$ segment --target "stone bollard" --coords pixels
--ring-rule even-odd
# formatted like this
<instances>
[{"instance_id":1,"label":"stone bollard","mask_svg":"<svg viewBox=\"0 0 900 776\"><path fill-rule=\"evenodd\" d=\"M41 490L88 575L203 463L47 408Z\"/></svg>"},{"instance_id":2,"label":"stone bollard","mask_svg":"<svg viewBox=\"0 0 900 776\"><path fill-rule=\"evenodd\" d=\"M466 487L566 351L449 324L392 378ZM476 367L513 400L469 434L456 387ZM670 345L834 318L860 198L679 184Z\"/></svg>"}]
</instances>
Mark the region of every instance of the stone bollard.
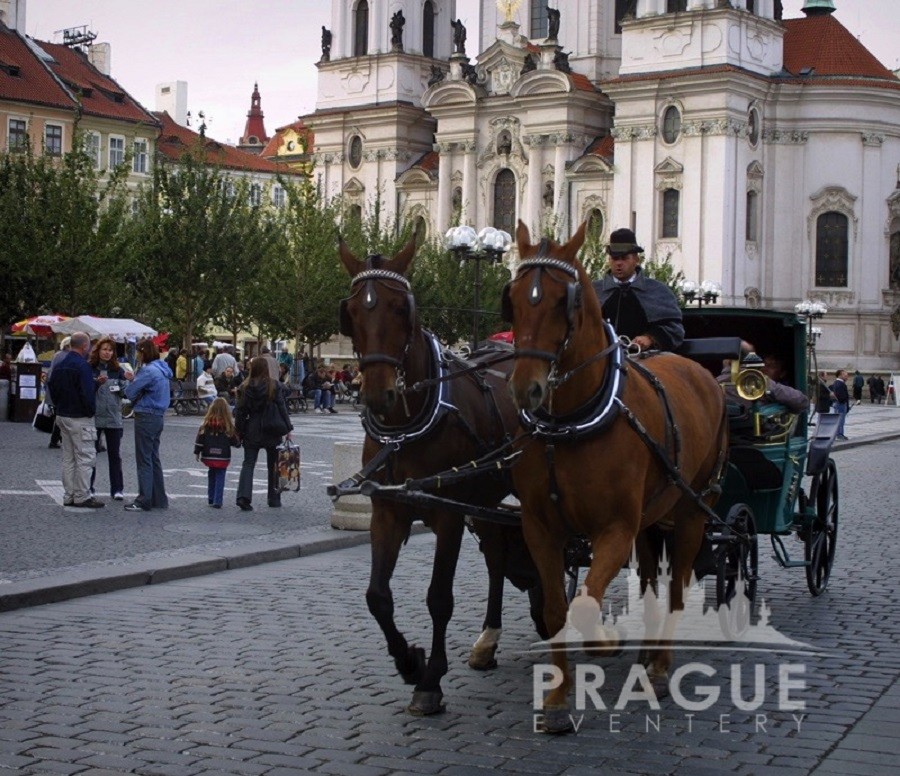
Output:
<instances>
[{"instance_id":1,"label":"stone bollard","mask_svg":"<svg viewBox=\"0 0 900 776\"><path fill-rule=\"evenodd\" d=\"M336 529L349 530L369 530L371 519L371 501L368 497L357 495L342 498L334 504L331 519L331 526ZM333 482L338 483L351 477L360 470L363 446L361 443L335 443L333 454Z\"/></svg>"}]
</instances>

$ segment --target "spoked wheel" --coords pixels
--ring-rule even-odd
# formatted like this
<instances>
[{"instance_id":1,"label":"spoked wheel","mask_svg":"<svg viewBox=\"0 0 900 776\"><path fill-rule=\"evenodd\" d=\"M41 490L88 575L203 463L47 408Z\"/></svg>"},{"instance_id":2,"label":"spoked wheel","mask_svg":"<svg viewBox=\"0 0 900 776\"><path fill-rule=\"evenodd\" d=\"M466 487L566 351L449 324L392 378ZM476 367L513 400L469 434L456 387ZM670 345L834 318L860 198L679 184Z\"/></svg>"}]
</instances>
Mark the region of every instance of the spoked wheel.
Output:
<instances>
[{"instance_id":1,"label":"spoked wheel","mask_svg":"<svg viewBox=\"0 0 900 776\"><path fill-rule=\"evenodd\" d=\"M806 574L809 591L814 596L821 595L825 590L829 580L834 558L838 531L839 497L837 471L834 461L829 458L825 470L816 476L816 480L811 488L811 499L814 493L816 508L816 515L807 533L805 545Z\"/></svg>"},{"instance_id":2,"label":"spoked wheel","mask_svg":"<svg viewBox=\"0 0 900 776\"><path fill-rule=\"evenodd\" d=\"M751 617L755 601L758 576L758 539L752 512L745 504L736 504L729 512L726 518L726 531L731 533L731 540L720 547L717 556L716 583L716 602L721 628L726 638L733 639L740 637L751 625Z\"/></svg>"}]
</instances>

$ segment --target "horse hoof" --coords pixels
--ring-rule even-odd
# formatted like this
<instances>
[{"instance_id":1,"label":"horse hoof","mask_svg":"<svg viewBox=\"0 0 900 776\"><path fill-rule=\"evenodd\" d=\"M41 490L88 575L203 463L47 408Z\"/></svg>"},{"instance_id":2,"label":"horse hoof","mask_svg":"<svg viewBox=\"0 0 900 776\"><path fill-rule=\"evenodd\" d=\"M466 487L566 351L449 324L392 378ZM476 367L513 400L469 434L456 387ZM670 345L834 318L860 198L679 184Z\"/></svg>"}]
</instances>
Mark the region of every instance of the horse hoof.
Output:
<instances>
[{"instance_id":1,"label":"horse hoof","mask_svg":"<svg viewBox=\"0 0 900 776\"><path fill-rule=\"evenodd\" d=\"M411 704L407 708L407 712L415 716L428 716L445 712L446 707L442 700L442 691L417 691L413 693Z\"/></svg>"},{"instance_id":2,"label":"horse hoof","mask_svg":"<svg viewBox=\"0 0 900 776\"><path fill-rule=\"evenodd\" d=\"M561 707L557 708L545 708L543 711L543 717L541 725L542 732L555 735L560 735L569 733L574 731L574 725L568 707Z\"/></svg>"},{"instance_id":3,"label":"horse hoof","mask_svg":"<svg viewBox=\"0 0 900 776\"><path fill-rule=\"evenodd\" d=\"M498 664L495 656L497 645L493 645L489 647L473 649L468 659L467 663L470 668L480 671L485 671L495 669Z\"/></svg>"},{"instance_id":4,"label":"horse hoof","mask_svg":"<svg viewBox=\"0 0 900 776\"><path fill-rule=\"evenodd\" d=\"M399 673L406 684L418 684L421 680L424 674L426 662L424 649L413 645L408 650L405 660L401 661L400 659L395 660L395 664Z\"/></svg>"},{"instance_id":5,"label":"horse hoof","mask_svg":"<svg viewBox=\"0 0 900 776\"><path fill-rule=\"evenodd\" d=\"M670 695L668 674L663 675L649 676L650 683L655 695L658 700L664 699Z\"/></svg>"}]
</instances>

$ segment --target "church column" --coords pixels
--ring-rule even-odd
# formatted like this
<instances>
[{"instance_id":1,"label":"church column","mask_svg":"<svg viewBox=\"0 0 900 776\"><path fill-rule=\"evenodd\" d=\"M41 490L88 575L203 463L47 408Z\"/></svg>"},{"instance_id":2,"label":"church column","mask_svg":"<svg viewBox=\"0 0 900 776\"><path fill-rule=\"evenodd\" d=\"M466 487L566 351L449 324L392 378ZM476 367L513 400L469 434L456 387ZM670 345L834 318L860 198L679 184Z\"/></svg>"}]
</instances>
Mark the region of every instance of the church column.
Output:
<instances>
[{"instance_id":1,"label":"church column","mask_svg":"<svg viewBox=\"0 0 900 776\"><path fill-rule=\"evenodd\" d=\"M346 57L353 51L354 24L348 3L335 3L332 15L332 23L333 43L338 44L333 46L330 58L335 59Z\"/></svg>"},{"instance_id":2,"label":"church column","mask_svg":"<svg viewBox=\"0 0 900 776\"><path fill-rule=\"evenodd\" d=\"M467 224L477 227L478 212L477 199L476 142L472 140L463 142L464 161L463 180L463 209L461 224Z\"/></svg>"},{"instance_id":3,"label":"church column","mask_svg":"<svg viewBox=\"0 0 900 776\"><path fill-rule=\"evenodd\" d=\"M540 135L535 135L525 139L529 142L528 161L528 173L526 209L522 219L533 233L540 228L542 204L542 156L541 147L543 139Z\"/></svg>"},{"instance_id":4,"label":"church column","mask_svg":"<svg viewBox=\"0 0 900 776\"><path fill-rule=\"evenodd\" d=\"M567 146L570 140L570 136L566 134L561 134L556 136L556 143L554 159L554 193L553 212L560 212L561 208L564 180L565 182L565 167L567 151Z\"/></svg>"},{"instance_id":5,"label":"church column","mask_svg":"<svg viewBox=\"0 0 900 776\"><path fill-rule=\"evenodd\" d=\"M443 235L449 227L450 219L452 194L451 189L451 143L442 142L435 144L435 148L440 154L438 174L438 191L437 224L438 234Z\"/></svg>"}]
</instances>

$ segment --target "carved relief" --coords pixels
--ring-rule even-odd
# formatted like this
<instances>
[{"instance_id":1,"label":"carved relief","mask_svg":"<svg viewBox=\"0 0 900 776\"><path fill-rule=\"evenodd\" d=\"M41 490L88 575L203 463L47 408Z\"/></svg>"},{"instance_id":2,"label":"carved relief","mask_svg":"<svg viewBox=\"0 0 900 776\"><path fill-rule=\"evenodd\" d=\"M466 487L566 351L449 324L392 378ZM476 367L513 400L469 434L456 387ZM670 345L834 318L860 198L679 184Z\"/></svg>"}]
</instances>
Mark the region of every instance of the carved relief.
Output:
<instances>
[{"instance_id":1,"label":"carved relief","mask_svg":"<svg viewBox=\"0 0 900 776\"><path fill-rule=\"evenodd\" d=\"M496 67L490 71L490 91L495 94L508 94L517 80L519 76L518 68L505 58L501 59Z\"/></svg>"},{"instance_id":2,"label":"carved relief","mask_svg":"<svg viewBox=\"0 0 900 776\"><path fill-rule=\"evenodd\" d=\"M747 128L746 122L738 121L731 118L722 118L718 119L688 122L682 123L682 133L686 136L694 137L704 135L727 135L737 137L746 134Z\"/></svg>"},{"instance_id":3,"label":"carved relief","mask_svg":"<svg viewBox=\"0 0 900 776\"><path fill-rule=\"evenodd\" d=\"M679 29L677 30L669 30L656 38L656 46L659 53L664 57L680 57L691 42L691 36L690 32Z\"/></svg>"},{"instance_id":4,"label":"carved relief","mask_svg":"<svg viewBox=\"0 0 900 776\"><path fill-rule=\"evenodd\" d=\"M492 160L498 157L498 137L504 132L509 134L509 152L503 155L509 166L512 167L512 158L518 159L520 164L526 164L525 152L520 135L520 120L512 116L505 116L492 119L489 123L490 137L483 152L476 163L480 169Z\"/></svg>"},{"instance_id":5,"label":"carved relief","mask_svg":"<svg viewBox=\"0 0 900 776\"><path fill-rule=\"evenodd\" d=\"M787 145L798 144L805 144L808 140L809 133L805 131L796 131L798 130L786 131L772 128L764 130L763 135L764 142L772 144L783 144Z\"/></svg>"},{"instance_id":6,"label":"carved relief","mask_svg":"<svg viewBox=\"0 0 900 776\"><path fill-rule=\"evenodd\" d=\"M861 139L864 146L875 147L881 147L884 142L885 138L884 134L869 132L863 132L861 135Z\"/></svg>"}]
</instances>

